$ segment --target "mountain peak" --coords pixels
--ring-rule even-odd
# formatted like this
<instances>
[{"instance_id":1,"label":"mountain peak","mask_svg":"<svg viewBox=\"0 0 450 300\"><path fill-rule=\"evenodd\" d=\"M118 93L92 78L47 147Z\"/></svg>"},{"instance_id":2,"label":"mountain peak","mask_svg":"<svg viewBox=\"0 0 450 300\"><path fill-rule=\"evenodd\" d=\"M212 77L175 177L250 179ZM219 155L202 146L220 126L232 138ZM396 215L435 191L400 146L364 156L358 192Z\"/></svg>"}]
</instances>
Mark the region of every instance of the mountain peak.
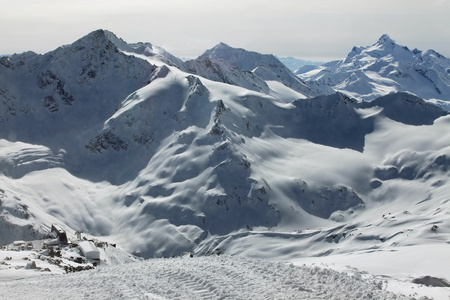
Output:
<instances>
[{"instance_id":1,"label":"mountain peak","mask_svg":"<svg viewBox=\"0 0 450 300\"><path fill-rule=\"evenodd\" d=\"M207 57L213 60L222 60L235 67L239 67L243 70L252 70L258 66L262 63L269 65L281 64L273 55L269 54L261 54L257 52L251 51L246 50L242 48L234 48L222 42L212 48L204 52L201 56L203 57Z\"/></svg>"},{"instance_id":2,"label":"mountain peak","mask_svg":"<svg viewBox=\"0 0 450 300\"><path fill-rule=\"evenodd\" d=\"M94 31L93 31L85 36L84 38L88 38L96 40L103 39L110 39L111 37L115 37L117 38L114 33L111 32L103 29L98 29Z\"/></svg>"},{"instance_id":3,"label":"mountain peak","mask_svg":"<svg viewBox=\"0 0 450 300\"><path fill-rule=\"evenodd\" d=\"M387 34L383 34L379 39L377 42L378 44L387 45L392 45L392 46L396 44L396 42L390 38L391 37Z\"/></svg>"},{"instance_id":4,"label":"mountain peak","mask_svg":"<svg viewBox=\"0 0 450 300\"><path fill-rule=\"evenodd\" d=\"M240 52L245 51L244 49L236 48L232 47L227 44L223 42L220 42L220 43L216 45L210 49L205 51L201 56L206 56L213 59L218 57L222 58L222 56L227 55L230 53L236 52Z\"/></svg>"},{"instance_id":5,"label":"mountain peak","mask_svg":"<svg viewBox=\"0 0 450 300\"><path fill-rule=\"evenodd\" d=\"M77 41L73 44L81 43L83 44L87 43L91 43L98 46L108 44L108 43L114 47L116 47L121 50L126 51L130 51L133 49L125 41L118 37L112 32L107 30L102 29L98 29L88 34Z\"/></svg>"},{"instance_id":6,"label":"mountain peak","mask_svg":"<svg viewBox=\"0 0 450 300\"><path fill-rule=\"evenodd\" d=\"M227 53L235 51L240 49L232 47L227 44L223 42L220 42L220 43L216 45L210 49L205 51L201 56L206 56L210 58L214 58L215 56L219 56L219 57L224 55L224 53Z\"/></svg>"},{"instance_id":7,"label":"mountain peak","mask_svg":"<svg viewBox=\"0 0 450 300\"><path fill-rule=\"evenodd\" d=\"M221 42L214 47L212 48L233 48L227 44L223 42Z\"/></svg>"}]
</instances>

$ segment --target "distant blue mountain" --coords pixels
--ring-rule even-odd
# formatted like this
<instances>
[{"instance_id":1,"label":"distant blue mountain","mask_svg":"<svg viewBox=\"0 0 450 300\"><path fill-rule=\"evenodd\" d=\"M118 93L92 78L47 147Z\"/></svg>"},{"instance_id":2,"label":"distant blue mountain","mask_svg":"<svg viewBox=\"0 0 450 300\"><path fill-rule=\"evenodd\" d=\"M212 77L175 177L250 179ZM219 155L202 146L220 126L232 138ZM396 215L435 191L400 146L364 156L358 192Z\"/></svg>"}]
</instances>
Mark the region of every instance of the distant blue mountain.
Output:
<instances>
[{"instance_id":1,"label":"distant blue mountain","mask_svg":"<svg viewBox=\"0 0 450 300\"><path fill-rule=\"evenodd\" d=\"M307 65L318 66L323 64L325 62L318 62L305 60L299 59L292 57L280 57L276 56L277 59L281 61L284 65L292 71L295 71L301 67Z\"/></svg>"}]
</instances>

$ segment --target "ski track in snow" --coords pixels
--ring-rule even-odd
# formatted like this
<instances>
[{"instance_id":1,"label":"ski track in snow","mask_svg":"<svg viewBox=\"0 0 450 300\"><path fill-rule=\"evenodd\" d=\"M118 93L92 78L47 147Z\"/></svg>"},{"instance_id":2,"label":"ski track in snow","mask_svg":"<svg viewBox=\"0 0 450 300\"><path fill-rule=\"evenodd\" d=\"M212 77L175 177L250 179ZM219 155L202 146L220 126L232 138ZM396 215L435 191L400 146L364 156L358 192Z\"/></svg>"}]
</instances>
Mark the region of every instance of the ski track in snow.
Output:
<instances>
[{"instance_id":1,"label":"ski track in snow","mask_svg":"<svg viewBox=\"0 0 450 300\"><path fill-rule=\"evenodd\" d=\"M385 284L382 280L372 279L363 280L329 269L322 269L318 267L297 266L282 262L255 260L232 256L210 256L193 258L153 259L142 262L125 264L115 266L101 267L95 270L65 275L51 275L5 282L0 282L0 299L162 299L353 299L407 299L403 296L384 291Z\"/></svg>"}]
</instances>

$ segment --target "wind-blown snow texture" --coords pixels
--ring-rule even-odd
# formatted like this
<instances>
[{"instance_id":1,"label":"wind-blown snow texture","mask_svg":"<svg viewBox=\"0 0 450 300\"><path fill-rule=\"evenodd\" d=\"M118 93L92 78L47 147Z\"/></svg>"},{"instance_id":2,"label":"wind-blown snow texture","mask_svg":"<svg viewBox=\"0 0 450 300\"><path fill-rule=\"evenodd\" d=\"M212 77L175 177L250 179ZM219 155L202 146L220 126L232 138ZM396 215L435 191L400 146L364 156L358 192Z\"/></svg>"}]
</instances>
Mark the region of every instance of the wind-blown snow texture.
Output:
<instances>
[{"instance_id":1,"label":"wind-blown snow texture","mask_svg":"<svg viewBox=\"0 0 450 300\"><path fill-rule=\"evenodd\" d=\"M299 267L282 263L223 256L222 257L193 258L160 259L123 265L70 275L48 278L43 277L22 281L0 282L3 295L16 299L26 296L31 296L38 299L71 299L74 295L83 299L371 299L406 299L384 290L384 283L381 279L362 280L330 270L326 270L315 267Z\"/></svg>"},{"instance_id":2,"label":"wind-blown snow texture","mask_svg":"<svg viewBox=\"0 0 450 300\"><path fill-rule=\"evenodd\" d=\"M72 237L78 229L91 236L117 244L126 251L146 257L171 257L190 253L195 256L221 253L260 258L294 259L300 257L320 257L367 251L391 251L412 245L430 244L443 248L449 241L448 207L449 197L450 117L446 111L408 92L392 93L365 103L325 86L321 80L302 82L274 57L219 44L195 60L183 62L160 48L147 43L128 44L107 31L98 30L73 43L43 55L27 53L0 58L0 244L4 245L18 239L34 239L46 236L52 223L59 223ZM372 68L386 62L386 48L403 59L408 52L412 62L419 55L395 44L384 36L376 45L367 49L358 48L348 64L367 64L355 58L360 54L371 52L371 78L383 76L384 71ZM440 57L432 67L436 70L446 70L446 60ZM366 98L361 91L357 98Z\"/></svg>"}]
</instances>

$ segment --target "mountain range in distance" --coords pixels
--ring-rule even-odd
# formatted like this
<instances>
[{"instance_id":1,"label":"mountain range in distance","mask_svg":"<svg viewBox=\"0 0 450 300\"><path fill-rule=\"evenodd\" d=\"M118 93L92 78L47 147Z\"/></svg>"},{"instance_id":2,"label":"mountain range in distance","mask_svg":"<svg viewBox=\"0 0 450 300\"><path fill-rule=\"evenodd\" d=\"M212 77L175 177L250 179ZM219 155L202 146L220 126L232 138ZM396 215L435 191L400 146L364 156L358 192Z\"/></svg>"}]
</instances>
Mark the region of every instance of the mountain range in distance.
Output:
<instances>
[{"instance_id":1,"label":"mountain range in distance","mask_svg":"<svg viewBox=\"0 0 450 300\"><path fill-rule=\"evenodd\" d=\"M284 65L294 72L300 68L300 67L307 66L318 66L324 64L325 62L314 61L306 60L301 59L292 57L282 57L276 56L277 59L281 61Z\"/></svg>"},{"instance_id":2,"label":"mountain range in distance","mask_svg":"<svg viewBox=\"0 0 450 300\"><path fill-rule=\"evenodd\" d=\"M302 67L296 71L297 75L306 81L318 82L330 86L335 90L343 92L352 97L364 100L371 100L391 92L404 91L416 94L416 95L448 110L448 106L450 79L450 60L434 50L423 51L416 49L411 50L407 47L398 44L385 34L372 46L365 46L354 47L344 60L326 63L315 68L307 66Z\"/></svg>"},{"instance_id":3,"label":"mountain range in distance","mask_svg":"<svg viewBox=\"0 0 450 300\"><path fill-rule=\"evenodd\" d=\"M274 56L236 48L220 43L193 60L183 61L157 46L147 43L128 44L110 31L97 30L68 45L42 55L30 52L0 58L0 239L2 245L18 240L45 237L53 223L60 224L72 237L78 229L93 237L116 243L124 250L147 258L179 256L188 253L200 256L216 252L254 257L286 258L324 256L374 250L389 251L410 245L443 245L448 240L449 146L449 60L434 51L409 50L384 35L372 46L354 48L345 59L294 73ZM438 233L430 228L437 223Z\"/></svg>"}]
</instances>

